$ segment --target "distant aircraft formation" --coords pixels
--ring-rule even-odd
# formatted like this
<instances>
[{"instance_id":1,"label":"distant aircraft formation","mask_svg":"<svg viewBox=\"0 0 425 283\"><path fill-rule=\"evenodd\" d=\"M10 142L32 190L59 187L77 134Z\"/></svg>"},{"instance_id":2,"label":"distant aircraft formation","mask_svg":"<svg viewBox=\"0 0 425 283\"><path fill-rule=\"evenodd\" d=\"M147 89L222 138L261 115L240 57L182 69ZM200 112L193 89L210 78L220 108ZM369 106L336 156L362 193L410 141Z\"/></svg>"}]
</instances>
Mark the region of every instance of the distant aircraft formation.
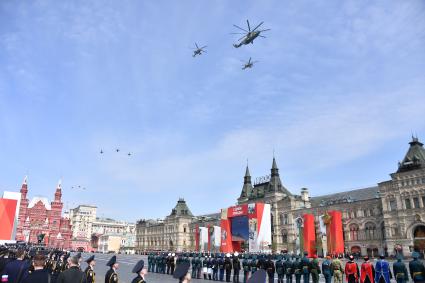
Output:
<instances>
[{"instance_id":1,"label":"distant aircraft formation","mask_svg":"<svg viewBox=\"0 0 425 283\"><path fill-rule=\"evenodd\" d=\"M101 148L99 152L101 155L105 154L105 151L102 149ZM121 149L117 148L115 150L116 153L120 153ZM130 152L129 151L126 155L130 157L131 155L132 157L132 153Z\"/></svg>"},{"instance_id":2,"label":"distant aircraft formation","mask_svg":"<svg viewBox=\"0 0 425 283\"><path fill-rule=\"evenodd\" d=\"M247 20L247 29L241 28L241 27L234 24L233 26L244 32L235 32L231 34L235 34L244 35L238 39L238 43L232 45L236 48L239 48L244 45L253 44L255 39L258 37L266 38L262 33L271 30L269 29L259 29L260 27L264 22L259 23L255 28L251 30L251 26L250 25L249 20ZM203 50L208 46L199 47L197 43L195 43L195 46L192 57L196 57L197 55L201 55L207 51ZM255 63L259 61L251 61L251 56L248 61L249 62L246 62L242 68L242 70L251 69Z\"/></svg>"}]
</instances>

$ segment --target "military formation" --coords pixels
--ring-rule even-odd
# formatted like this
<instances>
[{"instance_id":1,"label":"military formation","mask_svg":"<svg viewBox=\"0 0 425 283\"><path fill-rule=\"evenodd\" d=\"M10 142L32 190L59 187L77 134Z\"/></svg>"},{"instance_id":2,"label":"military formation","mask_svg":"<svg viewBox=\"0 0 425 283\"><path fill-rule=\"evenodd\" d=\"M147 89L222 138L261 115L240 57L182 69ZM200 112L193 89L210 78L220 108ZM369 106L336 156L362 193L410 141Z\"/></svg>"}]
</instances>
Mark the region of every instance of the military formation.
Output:
<instances>
[{"instance_id":1,"label":"military formation","mask_svg":"<svg viewBox=\"0 0 425 283\"><path fill-rule=\"evenodd\" d=\"M396 283L412 282L416 283L425 282L425 270L423 262L419 258L419 254L414 252L408 266L402 261L402 257L398 257L396 262L391 265L382 254L373 264L366 255L361 264L357 263L353 256L333 258L329 257L320 260L316 255L309 259L307 252L302 256L291 255L287 253L273 255L267 254L231 253L178 253L162 253L149 253L148 258L148 272L173 275L175 268L182 264L189 266L192 278L237 283L241 282L246 283L254 274L260 270L264 272L269 283L275 282L277 276L277 283L310 283L308 282L318 283L322 275L326 283L340 283L344 282L353 283L390 283L392 278Z\"/></svg>"},{"instance_id":2,"label":"military formation","mask_svg":"<svg viewBox=\"0 0 425 283\"><path fill-rule=\"evenodd\" d=\"M382 256L372 264L367 255L360 264L351 255L346 259L342 257L320 259L315 256L309 258L307 252L302 256L291 255L287 253L275 254L221 253L162 253L149 253L146 268L144 260L140 260L134 267L132 271L136 276L131 283L146 283L145 277L147 273L155 273L171 275L180 282L190 282L191 278L239 283L262 282L275 282L277 277L277 283L318 283L322 275L326 283L341 283L345 281L349 283L390 283L391 281L399 283L412 282L416 283L425 282L425 268L417 252L412 252L412 259L407 266L400 256L392 265ZM42 247L28 246L1 246L0 251L0 266L1 282L16 283L96 283L96 278L95 268L96 262L94 254L85 260L87 265L85 271L81 270L82 257L80 252L72 256L70 252L55 250L49 250ZM119 283L117 256L113 255L107 263L109 267L104 279L105 283Z\"/></svg>"}]
</instances>

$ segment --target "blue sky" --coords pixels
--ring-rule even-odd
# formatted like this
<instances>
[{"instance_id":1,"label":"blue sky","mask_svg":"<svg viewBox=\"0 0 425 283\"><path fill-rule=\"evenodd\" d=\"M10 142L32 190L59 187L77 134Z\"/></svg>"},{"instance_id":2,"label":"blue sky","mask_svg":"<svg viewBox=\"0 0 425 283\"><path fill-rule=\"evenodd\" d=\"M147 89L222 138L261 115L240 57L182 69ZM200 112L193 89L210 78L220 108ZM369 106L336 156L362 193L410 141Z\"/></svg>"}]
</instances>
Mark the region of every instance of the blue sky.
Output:
<instances>
[{"instance_id":1,"label":"blue sky","mask_svg":"<svg viewBox=\"0 0 425 283\"><path fill-rule=\"evenodd\" d=\"M0 190L18 190L24 177L28 173L30 196L43 195L52 198L58 178L63 178L63 198L69 207L82 203L96 204L100 215L126 220L163 217L169 214L179 197L184 197L194 214L209 213L234 204L240 193L247 157L253 178L269 174L274 149L284 186L296 194L302 186L309 188L312 196L373 185L388 179L407 150L412 131L425 141L425 3L421 1L332 1L62 1L21 1L3 0L0 5ZM232 24L244 26L247 18L253 25L264 20L264 28L271 28L266 38L260 38L252 45L236 49L232 47L238 37L229 33L236 31ZM208 46L206 54L192 59L190 48L196 42ZM252 70L241 71L242 61L251 57L259 62ZM87 191L74 191L69 188L79 185L87 187ZM112 151L117 147L122 148L122 155ZM134 154L130 158L123 153L129 151ZM102 147L104 155L98 153Z\"/></svg>"}]
</instances>

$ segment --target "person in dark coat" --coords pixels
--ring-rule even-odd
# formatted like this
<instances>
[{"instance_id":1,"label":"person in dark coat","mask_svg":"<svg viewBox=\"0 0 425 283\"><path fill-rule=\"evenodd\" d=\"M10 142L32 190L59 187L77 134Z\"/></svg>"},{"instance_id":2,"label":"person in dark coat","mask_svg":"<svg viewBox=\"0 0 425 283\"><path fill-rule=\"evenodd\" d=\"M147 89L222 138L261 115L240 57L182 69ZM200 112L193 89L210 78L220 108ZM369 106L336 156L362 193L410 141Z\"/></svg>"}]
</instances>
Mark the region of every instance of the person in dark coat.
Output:
<instances>
[{"instance_id":1,"label":"person in dark coat","mask_svg":"<svg viewBox=\"0 0 425 283\"><path fill-rule=\"evenodd\" d=\"M308 252L304 252L304 256L301 260L301 264L302 268L301 271L303 275L303 283L309 283L310 279L310 261L308 257Z\"/></svg>"},{"instance_id":2,"label":"person in dark coat","mask_svg":"<svg viewBox=\"0 0 425 283\"><path fill-rule=\"evenodd\" d=\"M57 283L77 283L75 282L83 283L87 283L87 280L85 274L80 270L79 263L79 258L75 256L72 256L68 262L69 264L69 268L61 273L58 277L57 279Z\"/></svg>"},{"instance_id":3,"label":"person in dark coat","mask_svg":"<svg viewBox=\"0 0 425 283\"><path fill-rule=\"evenodd\" d=\"M118 283L118 275L116 272L117 268L118 270L119 265L116 260L116 256L115 255L111 257L111 258L106 265L110 267L105 276L105 283Z\"/></svg>"},{"instance_id":4,"label":"person in dark coat","mask_svg":"<svg viewBox=\"0 0 425 283\"><path fill-rule=\"evenodd\" d=\"M230 282L231 273L232 269L232 264L230 258L230 253L227 253L226 256L224 263L225 270L226 274L226 282Z\"/></svg>"},{"instance_id":5,"label":"person in dark coat","mask_svg":"<svg viewBox=\"0 0 425 283\"><path fill-rule=\"evenodd\" d=\"M186 262L182 262L182 263L178 265L172 277L179 280L179 283L187 283L191 281L191 274L188 272L190 267L190 263Z\"/></svg>"},{"instance_id":6,"label":"person in dark coat","mask_svg":"<svg viewBox=\"0 0 425 283\"><path fill-rule=\"evenodd\" d=\"M30 274L22 281L20 282L25 283L49 283L51 279L50 276L48 268L44 269L44 267L46 263L46 258L45 256L41 254L36 254L33 259L34 271Z\"/></svg>"},{"instance_id":7,"label":"person in dark coat","mask_svg":"<svg viewBox=\"0 0 425 283\"><path fill-rule=\"evenodd\" d=\"M93 255L86 260L87 264L87 267L84 272L86 276L87 280L87 283L95 283L95 276L94 267L96 263L95 258L94 260L95 256Z\"/></svg>"},{"instance_id":8,"label":"person in dark coat","mask_svg":"<svg viewBox=\"0 0 425 283\"><path fill-rule=\"evenodd\" d=\"M239 283L239 275L241 267L241 264L239 258L239 253L237 252L235 252L233 258L232 263L234 275L233 278L233 282L235 283Z\"/></svg>"},{"instance_id":9,"label":"person in dark coat","mask_svg":"<svg viewBox=\"0 0 425 283\"><path fill-rule=\"evenodd\" d=\"M425 269L424 265L419 259L419 253L417 252L413 252L412 255L413 260L409 262L409 270L411 277L414 282L415 283L425 282Z\"/></svg>"},{"instance_id":10,"label":"person in dark coat","mask_svg":"<svg viewBox=\"0 0 425 283\"><path fill-rule=\"evenodd\" d=\"M393 272L397 283L403 283L408 282L408 274L406 266L402 261L402 257L400 254L397 258L397 263L396 261L393 265Z\"/></svg>"},{"instance_id":11,"label":"person in dark coat","mask_svg":"<svg viewBox=\"0 0 425 283\"><path fill-rule=\"evenodd\" d=\"M140 260L135 266L132 271L132 273L136 273L138 275L132 281L132 283L146 283L145 278L146 273L146 269L144 267L144 260Z\"/></svg>"},{"instance_id":12,"label":"person in dark coat","mask_svg":"<svg viewBox=\"0 0 425 283\"><path fill-rule=\"evenodd\" d=\"M18 250L16 253L16 260L13 260L7 263L3 271L2 275L3 275L7 276L8 280L7 282L18 282L24 280L28 275L28 271L30 267L30 265L29 261L25 260L25 251L23 250Z\"/></svg>"},{"instance_id":13,"label":"person in dark coat","mask_svg":"<svg viewBox=\"0 0 425 283\"><path fill-rule=\"evenodd\" d=\"M282 256L280 255L279 255L275 264L276 272L278 276L278 283L283 283L284 281L284 275L285 273L284 264L282 260Z\"/></svg>"},{"instance_id":14,"label":"person in dark coat","mask_svg":"<svg viewBox=\"0 0 425 283\"><path fill-rule=\"evenodd\" d=\"M268 277L268 281L269 283L273 283L274 281L275 265L272 259L271 255L270 254L267 261L265 261L265 267Z\"/></svg>"}]
</instances>

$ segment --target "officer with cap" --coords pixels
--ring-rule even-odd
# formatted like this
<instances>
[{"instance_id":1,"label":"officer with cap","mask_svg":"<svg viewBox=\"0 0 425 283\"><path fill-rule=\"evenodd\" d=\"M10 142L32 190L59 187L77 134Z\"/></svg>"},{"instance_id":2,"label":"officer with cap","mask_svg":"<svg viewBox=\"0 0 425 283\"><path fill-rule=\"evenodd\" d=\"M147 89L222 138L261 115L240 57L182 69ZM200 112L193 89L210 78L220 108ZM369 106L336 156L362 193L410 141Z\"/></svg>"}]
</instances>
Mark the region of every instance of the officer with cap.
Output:
<instances>
[{"instance_id":1,"label":"officer with cap","mask_svg":"<svg viewBox=\"0 0 425 283\"><path fill-rule=\"evenodd\" d=\"M105 276L105 283L117 283L118 281L118 275L116 272L117 268L118 270L119 265L116 260L116 256L115 255L111 257L111 258L106 265L110 267Z\"/></svg>"},{"instance_id":2,"label":"officer with cap","mask_svg":"<svg viewBox=\"0 0 425 283\"><path fill-rule=\"evenodd\" d=\"M179 283L187 283L191 281L191 274L187 271L189 271L190 265L188 262L181 262L177 267L173 275L173 277L179 280Z\"/></svg>"},{"instance_id":3,"label":"officer with cap","mask_svg":"<svg viewBox=\"0 0 425 283\"><path fill-rule=\"evenodd\" d=\"M395 278L397 282L398 283L403 283L408 282L408 274L407 269L405 265L402 261L402 257L403 256L399 255L397 257L397 263L396 261L393 265L393 270Z\"/></svg>"},{"instance_id":4,"label":"officer with cap","mask_svg":"<svg viewBox=\"0 0 425 283\"><path fill-rule=\"evenodd\" d=\"M224 267L225 262L223 257L225 256L222 254L221 253L218 261L219 271L219 279L220 281L224 281Z\"/></svg>"},{"instance_id":5,"label":"officer with cap","mask_svg":"<svg viewBox=\"0 0 425 283\"><path fill-rule=\"evenodd\" d=\"M343 266L341 262L340 258L337 258L333 260L331 266L333 272L334 278L334 283L342 283L343 281L343 277L344 271Z\"/></svg>"},{"instance_id":6,"label":"officer with cap","mask_svg":"<svg viewBox=\"0 0 425 283\"><path fill-rule=\"evenodd\" d=\"M144 260L140 260L134 267L132 271L132 273L136 273L137 275L132 281L132 283L146 283L145 278L144 278L146 274L146 270L144 267Z\"/></svg>"},{"instance_id":7,"label":"officer with cap","mask_svg":"<svg viewBox=\"0 0 425 283\"><path fill-rule=\"evenodd\" d=\"M230 282L231 273L232 269L232 264L230 258L230 253L227 253L226 256L224 263L225 270L226 274L226 282Z\"/></svg>"},{"instance_id":8,"label":"officer with cap","mask_svg":"<svg viewBox=\"0 0 425 283\"><path fill-rule=\"evenodd\" d=\"M297 281L300 281L301 275L299 267L299 262L295 261L292 260L289 256L285 256L285 260L282 262L284 273L286 276L286 283L292 283L293 275L294 274L296 269L298 268L299 274L299 280ZM283 277L282 279L282 283L283 283Z\"/></svg>"},{"instance_id":9,"label":"officer with cap","mask_svg":"<svg viewBox=\"0 0 425 283\"><path fill-rule=\"evenodd\" d=\"M243 279L243 283L247 283L248 278L250 273L251 268L250 264L251 265L249 257L249 255L247 254L244 255L244 260L242 262L242 266L244 275Z\"/></svg>"},{"instance_id":10,"label":"officer with cap","mask_svg":"<svg viewBox=\"0 0 425 283\"><path fill-rule=\"evenodd\" d=\"M328 255L324 261L323 260L322 267L322 272L324 276L325 280L325 283L331 283L331 279L333 274L333 272L331 267L332 263L330 259L332 258Z\"/></svg>"},{"instance_id":11,"label":"officer with cap","mask_svg":"<svg viewBox=\"0 0 425 283\"><path fill-rule=\"evenodd\" d=\"M234 272L233 281L235 283L239 283L239 275L241 267L241 264L239 258L239 253L237 252L235 252L232 260L233 272Z\"/></svg>"},{"instance_id":12,"label":"officer with cap","mask_svg":"<svg viewBox=\"0 0 425 283\"><path fill-rule=\"evenodd\" d=\"M264 264L266 270L268 275L268 281L269 283L273 283L274 281L275 265L272 259L272 256L270 255L269 254L268 259Z\"/></svg>"},{"instance_id":13,"label":"officer with cap","mask_svg":"<svg viewBox=\"0 0 425 283\"><path fill-rule=\"evenodd\" d=\"M303 278L303 283L309 283L310 275L310 261L308 257L308 252L304 252L304 256L301 261L302 270Z\"/></svg>"},{"instance_id":14,"label":"officer with cap","mask_svg":"<svg viewBox=\"0 0 425 283\"><path fill-rule=\"evenodd\" d=\"M95 276L94 267L96 263L95 258L94 260L95 256L93 255L86 260L86 261L88 265L84 272L86 276L87 280L87 283L95 283Z\"/></svg>"},{"instance_id":15,"label":"officer with cap","mask_svg":"<svg viewBox=\"0 0 425 283\"><path fill-rule=\"evenodd\" d=\"M425 282L425 269L424 265L419 259L419 253L417 252L413 252L412 255L413 260L409 262L409 269L412 280L416 283L423 282Z\"/></svg>"}]
</instances>

